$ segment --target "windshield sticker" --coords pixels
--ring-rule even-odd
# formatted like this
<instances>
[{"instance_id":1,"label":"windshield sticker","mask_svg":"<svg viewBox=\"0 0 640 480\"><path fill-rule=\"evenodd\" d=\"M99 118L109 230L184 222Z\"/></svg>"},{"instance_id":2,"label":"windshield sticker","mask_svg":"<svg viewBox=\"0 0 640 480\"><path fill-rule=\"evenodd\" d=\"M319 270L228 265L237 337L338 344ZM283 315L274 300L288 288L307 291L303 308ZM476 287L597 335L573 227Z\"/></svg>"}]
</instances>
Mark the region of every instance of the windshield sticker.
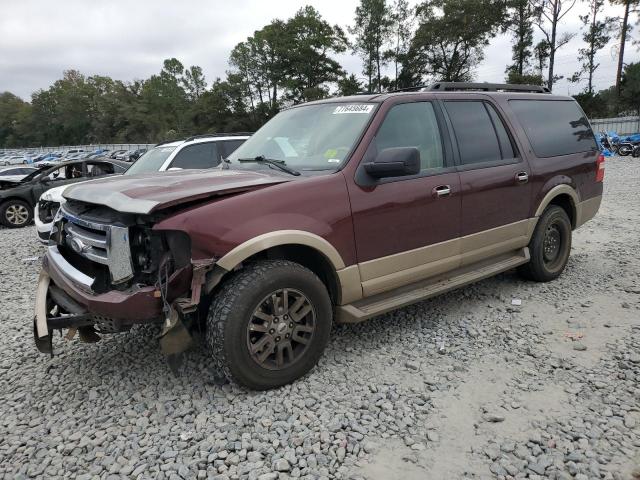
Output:
<instances>
[{"instance_id":1,"label":"windshield sticker","mask_svg":"<svg viewBox=\"0 0 640 480\"><path fill-rule=\"evenodd\" d=\"M340 163L340 160L335 158L331 158L327 160L329 164L330 163Z\"/></svg>"},{"instance_id":2,"label":"windshield sticker","mask_svg":"<svg viewBox=\"0 0 640 480\"><path fill-rule=\"evenodd\" d=\"M343 105L336 107L332 114L347 114L351 113L360 114L368 114L372 111L374 106L369 104L352 104L348 105Z\"/></svg>"}]
</instances>

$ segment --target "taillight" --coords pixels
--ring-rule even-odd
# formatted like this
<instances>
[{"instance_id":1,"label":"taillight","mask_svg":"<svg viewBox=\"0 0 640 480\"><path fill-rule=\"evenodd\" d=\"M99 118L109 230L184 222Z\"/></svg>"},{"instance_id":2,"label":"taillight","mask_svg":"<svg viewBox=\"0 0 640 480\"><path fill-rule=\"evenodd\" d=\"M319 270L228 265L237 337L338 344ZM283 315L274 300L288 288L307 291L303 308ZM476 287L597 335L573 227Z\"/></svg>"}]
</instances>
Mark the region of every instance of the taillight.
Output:
<instances>
[{"instance_id":1,"label":"taillight","mask_svg":"<svg viewBox=\"0 0 640 480\"><path fill-rule=\"evenodd\" d=\"M605 159L604 155L600 154L596 162L596 182L603 182L604 178L605 170Z\"/></svg>"}]
</instances>

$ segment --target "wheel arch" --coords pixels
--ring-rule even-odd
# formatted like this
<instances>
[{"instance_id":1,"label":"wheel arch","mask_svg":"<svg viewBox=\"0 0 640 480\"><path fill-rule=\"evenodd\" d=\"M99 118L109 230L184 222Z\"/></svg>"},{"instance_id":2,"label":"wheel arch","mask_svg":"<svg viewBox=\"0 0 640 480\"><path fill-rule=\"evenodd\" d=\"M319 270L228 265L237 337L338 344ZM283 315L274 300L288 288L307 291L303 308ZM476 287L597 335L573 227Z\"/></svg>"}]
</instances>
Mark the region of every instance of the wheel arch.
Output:
<instances>
[{"instance_id":1,"label":"wheel arch","mask_svg":"<svg viewBox=\"0 0 640 480\"><path fill-rule=\"evenodd\" d=\"M282 230L284 231L271 232L258 236L239 245L216 261L216 266L220 267L226 271L232 271L238 267L244 262L259 259L284 259L293 261L302 265L316 274L325 285L334 304L341 304L343 288L338 272L346 267L340 254L328 241L317 235L308 232L292 230Z\"/></svg>"},{"instance_id":2,"label":"wheel arch","mask_svg":"<svg viewBox=\"0 0 640 480\"><path fill-rule=\"evenodd\" d=\"M546 208L550 205L556 205L564 209L568 216L571 222L572 228L575 229L577 225L579 198L577 192L570 185L562 184L563 185L558 185L549 190L540 203L535 213L535 217L540 217Z\"/></svg>"}]
</instances>

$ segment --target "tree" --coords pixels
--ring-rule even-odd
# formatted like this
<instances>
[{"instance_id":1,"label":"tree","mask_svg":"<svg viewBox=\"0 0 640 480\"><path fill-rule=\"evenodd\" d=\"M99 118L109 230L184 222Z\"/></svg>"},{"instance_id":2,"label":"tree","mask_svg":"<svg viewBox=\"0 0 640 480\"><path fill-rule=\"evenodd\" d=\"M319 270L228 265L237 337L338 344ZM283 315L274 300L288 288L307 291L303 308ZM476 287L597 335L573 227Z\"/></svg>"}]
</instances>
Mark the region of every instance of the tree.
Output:
<instances>
[{"instance_id":1,"label":"tree","mask_svg":"<svg viewBox=\"0 0 640 480\"><path fill-rule=\"evenodd\" d=\"M611 0L611 3L621 5L623 6L624 10L623 16L621 21L617 68L616 75L616 90L620 96L621 91L621 82L624 65L625 46L628 39L629 28L629 18L631 14L636 13L640 10L640 0Z\"/></svg>"},{"instance_id":2,"label":"tree","mask_svg":"<svg viewBox=\"0 0 640 480\"><path fill-rule=\"evenodd\" d=\"M640 62L636 63L631 63L625 66L620 83L620 100L621 106L626 110L622 112L640 116Z\"/></svg>"},{"instance_id":3,"label":"tree","mask_svg":"<svg viewBox=\"0 0 640 480\"><path fill-rule=\"evenodd\" d=\"M385 52L385 59L393 61L395 74L394 81L394 89L399 89L399 80L400 68L404 68L408 60L408 55L413 34L414 12L410 7L407 0L396 0L393 4L390 10L391 27L390 31L393 48ZM401 85L408 88L411 85Z\"/></svg>"},{"instance_id":4,"label":"tree","mask_svg":"<svg viewBox=\"0 0 640 480\"><path fill-rule=\"evenodd\" d=\"M312 6L306 6L298 11L295 16L286 22L285 29L289 48L283 53L284 63L284 79L283 86L289 90L288 98L297 103L322 98L328 95L327 83L336 82L343 77L344 73L339 63L328 55L332 53L340 53L345 51L347 47L347 39L341 28L337 24L333 26L326 22Z\"/></svg>"},{"instance_id":5,"label":"tree","mask_svg":"<svg viewBox=\"0 0 640 480\"><path fill-rule=\"evenodd\" d=\"M198 66L191 66L189 69L185 70L182 80L181 78L183 87L187 94L188 98L196 102L206 90L207 84L204 77L202 68Z\"/></svg>"},{"instance_id":6,"label":"tree","mask_svg":"<svg viewBox=\"0 0 640 480\"><path fill-rule=\"evenodd\" d=\"M355 74L351 74L347 76L346 75L339 79L337 83L338 89L338 95L343 96L355 95L356 94L362 92L363 88L362 84Z\"/></svg>"},{"instance_id":7,"label":"tree","mask_svg":"<svg viewBox=\"0 0 640 480\"><path fill-rule=\"evenodd\" d=\"M537 13L537 17L536 24L544 36L548 49L549 55L548 59L549 65L547 83L548 88L552 91L554 82L557 78L554 76L555 56L557 51L571 40L576 34L567 32L560 34L558 32L558 26L561 21L566 15L575 5L578 0L530 0L532 7Z\"/></svg>"},{"instance_id":8,"label":"tree","mask_svg":"<svg viewBox=\"0 0 640 480\"><path fill-rule=\"evenodd\" d=\"M483 58L483 48L488 44L491 37L506 20L506 4L488 0L435 0L424 2L417 7L418 21L418 28L412 42L411 55L417 74L422 77L432 77L440 81L470 81L473 77L473 69Z\"/></svg>"},{"instance_id":9,"label":"tree","mask_svg":"<svg viewBox=\"0 0 640 480\"><path fill-rule=\"evenodd\" d=\"M513 51L512 59L514 63L507 67L506 73L514 78L525 75L532 54L533 40L533 23L535 16L535 12L528 0L512 0L508 3L506 30L510 32L513 38L512 53Z\"/></svg>"},{"instance_id":10,"label":"tree","mask_svg":"<svg viewBox=\"0 0 640 480\"><path fill-rule=\"evenodd\" d=\"M583 79L584 74L587 76L587 86L586 91L589 95L593 95L593 76L599 65L596 61L595 57L597 52L606 46L611 38L609 34L613 20L610 16L603 21L597 19L605 4L605 0L589 0L590 13L587 15L581 15L580 18L586 29L583 35L583 39L587 46L578 50L579 55L578 60L583 62L579 70L575 73L571 79L572 82L577 82Z\"/></svg>"},{"instance_id":11,"label":"tree","mask_svg":"<svg viewBox=\"0 0 640 480\"><path fill-rule=\"evenodd\" d=\"M361 0L355 12L355 23L348 31L355 36L353 51L359 55L363 61L363 73L368 79L368 92L381 92L381 69L385 62L383 51L384 45L388 42L392 22L386 0Z\"/></svg>"},{"instance_id":12,"label":"tree","mask_svg":"<svg viewBox=\"0 0 640 480\"><path fill-rule=\"evenodd\" d=\"M17 130L18 122L21 114L31 106L15 95L9 92L0 93L0 146L20 146L19 132Z\"/></svg>"}]
</instances>

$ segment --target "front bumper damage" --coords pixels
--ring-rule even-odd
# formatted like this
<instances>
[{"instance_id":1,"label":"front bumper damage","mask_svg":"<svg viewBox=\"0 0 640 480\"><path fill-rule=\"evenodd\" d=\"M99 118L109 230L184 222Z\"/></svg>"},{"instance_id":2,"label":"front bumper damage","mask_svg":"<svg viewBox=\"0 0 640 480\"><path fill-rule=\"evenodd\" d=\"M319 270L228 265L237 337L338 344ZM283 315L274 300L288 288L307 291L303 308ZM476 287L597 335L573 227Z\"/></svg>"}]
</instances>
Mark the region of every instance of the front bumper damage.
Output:
<instances>
[{"instance_id":1,"label":"front bumper damage","mask_svg":"<svg viewBox=\"0 0 640 480\"><path fill-rule=\"evenodd\" d=\"M98 333L114 333L127 330L134 324L163 323L160 341L161 350L166 354L173 369L179 364L180 356L192 343L189 330L200 301L202 290L209 288L215 263L213 259L204 261L194 261L188 266L177 270L171 274L165 285L144 286L136 285L124 290L112 290L98 294L91 291L91 279L68 263L58 252L56 246L50 246L44 258L36 292L34 324L34 340L39 351L53 355L52 338L53 331L68 329L66 338L70 340L78 333L81 341L92 342L99 340Z\"/></svg>"}]
</instances>

